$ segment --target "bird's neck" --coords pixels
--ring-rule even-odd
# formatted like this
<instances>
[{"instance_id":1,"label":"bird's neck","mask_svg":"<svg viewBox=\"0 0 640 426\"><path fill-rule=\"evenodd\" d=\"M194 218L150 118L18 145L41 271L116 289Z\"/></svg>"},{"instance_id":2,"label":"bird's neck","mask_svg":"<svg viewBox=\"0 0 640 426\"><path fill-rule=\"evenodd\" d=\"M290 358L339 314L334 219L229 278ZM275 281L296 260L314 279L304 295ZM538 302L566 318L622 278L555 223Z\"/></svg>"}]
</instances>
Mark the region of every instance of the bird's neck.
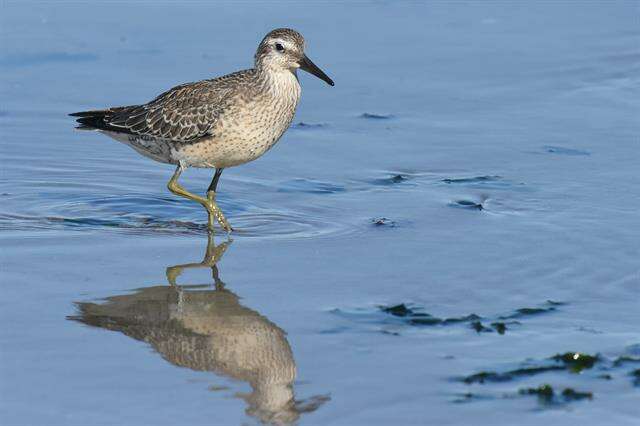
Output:
<instances>
[{"instance_id":1,"label":"bird's neck","mask_svg":"<svg viewBox=\"0 0 640 426\"><path fill-rule=\"evenodd\" d=\"M301 90L296 71L287 69L263 66L256 68L257 76L265 90L269 91L276 96L280 96L293 97L297 100L299 98Z\"/></svg>"}]
</instances>

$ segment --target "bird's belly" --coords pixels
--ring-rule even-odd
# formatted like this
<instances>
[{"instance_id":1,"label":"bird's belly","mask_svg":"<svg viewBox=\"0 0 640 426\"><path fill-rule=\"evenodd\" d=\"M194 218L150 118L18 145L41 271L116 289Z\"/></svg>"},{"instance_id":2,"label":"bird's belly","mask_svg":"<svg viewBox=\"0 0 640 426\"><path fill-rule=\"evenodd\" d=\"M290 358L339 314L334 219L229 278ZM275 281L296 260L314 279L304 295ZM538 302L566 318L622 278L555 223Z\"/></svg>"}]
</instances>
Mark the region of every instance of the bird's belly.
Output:
<instances>
[{"instance_id":1,"label":"bird's belly","mask_svg":"<svg viewBox=\"0 0 640 426\"><path fill-rule=\"evenodd\" d=\"M183 144L174 150L173 155L177 162L181 161L186 165L193 167L218 168L227 168L243 164L254 160L260 157L276 144L289 126L291 119L284 119L270 125L233 125L221 126L213 131L214 135L189 144Z\"/></svg>"},{"instance_id":2,"label":"bird's belly","mask_svg":"<svg viewBox=\"0 0 640 426\"><path fill-rule=\"evenodd\" d=\"M195 143L189 144L176 149L173 156L179 162L183 162L186 166L210 168L212 167L219 168L224 168L231 167L246 163L254 160L262 155L277 142L276 138L259 141L226 138L220 139L214 137L204 139Z\"/></svg>"},{"instance_id":3,"label":"bird's belly","mask_svg":"<svg viewBox=\"0 0 640 426\"><path fill-rule=\"evenodd\" d=\"M164 139L151 136L142 136L106 131L100 131L103 133L112 138L129 146L144 156L159 162L171 164L177 164L172 155L172 142Z\"/></svg>"}]
</instances>

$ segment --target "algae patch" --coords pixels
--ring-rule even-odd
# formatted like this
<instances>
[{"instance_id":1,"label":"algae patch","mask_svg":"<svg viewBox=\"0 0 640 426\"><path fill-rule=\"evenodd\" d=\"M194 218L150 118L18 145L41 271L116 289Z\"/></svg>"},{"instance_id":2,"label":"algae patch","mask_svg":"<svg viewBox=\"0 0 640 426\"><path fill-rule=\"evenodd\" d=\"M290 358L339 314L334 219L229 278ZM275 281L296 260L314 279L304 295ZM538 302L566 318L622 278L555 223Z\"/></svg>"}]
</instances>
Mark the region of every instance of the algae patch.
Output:
<instances>
[{"instance_id":1,"label":"algae patch","mask_svg":"<svg viewBox=\"0 0 640 426\"><path fill-rule=\"evenodd\" d=\"M470 313L465 315L449 317L439 317L425 311L423 307L410 303L402 303L386 305L377 305L374 311L369 308L358 308L348 311L337 308L330 312L355 321L381 326L393 326L394 330L383 329L378 331L388 333L393 330L393 334L398 334L398 327L445 327L462 326L474 330L477 334L494 335L505 335L510 331L516 330L524 323L516 320L504 320L505 318L526 317L526 312L539 309L545 312L553 311L560 302L548 302L541 308L522 308L506 315L494 315L483 317L475 313ZM372 219L372 226L392 227L396 224L386 218ZM556 304L550 307L549 303Z\"/></svg>"},{"instance_id":2,"label":"algae patch","mask_svg":"<svg viewBox=\"0 0 640 426\"><path fill-rule=\"evenodd\" d=\"M409 178L401 174L397 174L389 178L390 183L397 184L405 181Z\"/></svg>"},{"instance_id":3,"label":"algae patch","mask_svg":"<svg viewBox=\"0 0 640 426\"><path fill-rule=\"evenodd\" d=\"M395 117L391 114L387 114L371 113L364 112L366 113L361 114L360 117L361 118L373 120L386 120L394 118Z\"/></svg>"},{"instance_id":4,"label":"algae patch","mask_svg":"<svg viewBox=\"0 0 640 426\"><path fill-rule=\"evenodd\" d=\"M599 359L597 355L594 356L586 354L575 352L567 352L567 353L555 355L552 359L562 362L571 372L575 373L579 373L586 369L591 369Z\"/></svg>"},{"instance_id":5,"label":"algae patch","mask_svg":"<svg viewBox=\"0 0 640 426\"><path fill-rule=\"evenodd\" d=\"M530 307L520 308L516 310L511 314L499 317L499 319L510 319L521 318L529 316L534 316L551 312L555 311L558 308L556 307L565 305L565 302L559 302L548 300L542 306L538 307Z\"/></svg>"},{"instance_id":6,"label":"algae patch","mask_svg":"<svg viewBox=\"0 0 640 426\"><path fill-rule=\"evenodd\" d=\"M411 174L405 173L392 172L386 176L373 179L367 182L371 184L378 186L392 186L401 184L405 185L415 179L416 176Z\"/></svg>"},{"instance_id":7,"label":"algae patch","mask_svg":"<svg viewBox=\"0 0 640 426\"><path fill-rule=\"evenodd\" d=\"M449 204L452 207L467 209L472 210L484 210L484 207L482 203L477 202L469 200L465 200L464 199L460 200L456 200Z\"/></svg>"},{"instance_id":8,"label":"algae patch","mask_svg":"<svg viewBox=\"0 0 640 426\"><path fill-rule=\"evenodd\" d=\"M327 123L312 123L301 121L292 126L295 129L315 129L327 127Z\"/></svg>"},{"instance_id":9,"label":"algae patch","mask_svg":"<svg viewBox=\"0 0 640 426\"><path fill-rule=\"evenodd\" d=\"M518 395L537 395L539 403L548 404L558 404L587 399L592 399L594 395L590 392L585 392L577 391L572 388L565 388L559 395L550 384L545 384L535 388L523 388L518 391Z\"/></svg>"},{"instance_id":10,"label":"algae patch","mask_svg":"<svg viewBox=\"0 0 640 426\"><path fill-rule=\"evenodd\" d=\"M491 182L503 179L499 176L485 175L487 176L479 176L467 178L448 178L442 179L442 182L449 184L469 184L487 182Z\"/></svg>"},{"instance_id":11,"label":"algae patch","mask_svg":"<svg viewBox=\"0 0 640 426\"><path fill-rule=\"evenodd\" d=\"M631 363L631 364L640 363L640 357L631 356L627 355L622 355L615 359L613 363L614 366L620 366Z\"/></svg>"},{"instance_id":12,"label":"algae patch","mask_svg":"<svg viewBox=\"0 0 640 426\"><path fill-rule=\"evenodd\" d=\"M479 333L489 333L496 332L503 336L511 326L522 324L518 321L499 321L504 319L520 318L524 316L533 315L538 313L549 312L556 310L556 306L565 305L561 302L546 301L542 308L521 308L510 314L485 318L473 313L457 317L441 318L437 317L425 312L423 308L403 303L395 305L385 306L381 305L377 307L383 312L393 316L402 318L407 325L416 326L430 326L441 325L445 326L464 323L469 325L469 327Z\"/></svg>"},{"instance_id":13,"label":"algae patch","mask_svg":"<svg viewBox=\"0 0 640 426\"><path fill-rule=\"evenodd\" d=\"M385 217L378 217L380 218L375 218L371 219L371 222L374 226L379 227L394 227L396 226L396 222Z\"/></svg>"},{"instance_id":14,"label":"algae patch","mask_svg":"<svg viewBox=\"0 0 640 426\"><path fill-rule=\"evenodd\" d=\"M540 399L546 402L550 402L553 398L555 393L551 385L546 384L540 386L536 388L527 388L521 389L517 392L522 395L537 395L539 399Z\"/></svg>"},{"instance_id":15,"label":"algae patch","mask_svg":"<svg viewBox=\"0 0 640 426\"><path fill-rule=\"evenodd\" d=\"M506 324L503 322L493 322L491 325L498 333L502 335L506 333L507 328Z\"/></svg>"},{"instance_id":16,"label":"algae patch","mask_svg":"<svg viewBox=\"0 0 640 426\"><path fill-rule=\"evenodd\" d=\"M511 381L524 376L531 376L540 374L551 371L568 371L574 373L579 373L586 369L591 369L601 359L596 355L592 355L576 352L565 352L567 353L554 355L546 360L539 361L531 365L525 365L521 367L502 372L490 371L484 371L463 377L461 381L467 384L491 382L502 382Z\"/></svg>"}]
</instances>

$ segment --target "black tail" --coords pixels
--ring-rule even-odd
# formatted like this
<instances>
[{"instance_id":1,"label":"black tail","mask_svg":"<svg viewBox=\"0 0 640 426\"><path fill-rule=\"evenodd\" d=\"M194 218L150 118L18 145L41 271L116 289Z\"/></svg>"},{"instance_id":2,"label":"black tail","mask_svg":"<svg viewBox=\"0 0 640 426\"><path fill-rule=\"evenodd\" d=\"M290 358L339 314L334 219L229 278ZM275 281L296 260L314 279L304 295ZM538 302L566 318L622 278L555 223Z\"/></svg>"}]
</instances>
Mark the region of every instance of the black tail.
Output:
<instances>
[{"instance_id":1,"label":"black tail","mask_svg":"<svg viewBox=\"0 0 640 426\"><path fill-rule=\"evenodd\" d=\"M105 117L113 113L113 110L96 110L92 111L85 111L68 114L74 117L80 117L76 120L79 125L76 129L86 130L103 129L107 127L107 123L105 121Z\"/></svg>"}]
</instances>

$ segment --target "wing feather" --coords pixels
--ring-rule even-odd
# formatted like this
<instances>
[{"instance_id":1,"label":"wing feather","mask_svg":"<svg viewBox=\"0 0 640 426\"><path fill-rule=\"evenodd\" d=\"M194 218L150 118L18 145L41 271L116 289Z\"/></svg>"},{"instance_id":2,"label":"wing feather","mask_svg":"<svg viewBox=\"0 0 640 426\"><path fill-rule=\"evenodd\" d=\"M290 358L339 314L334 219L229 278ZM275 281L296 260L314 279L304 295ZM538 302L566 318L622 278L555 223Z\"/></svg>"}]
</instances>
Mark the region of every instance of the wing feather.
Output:
<instances>
[{"instance_id":1,"label":"wing feather","mask_svg":"<svg viewBox=\"0 0 640 426\"><path fill-rule=\"evenodd\" d=\"M75 113L74 116L81 117L78 121L83 127L169 139L176 142L192 142L210 134L221 114L227 109L235 95L256 72L253 70L245 70L214 79L179 85L163 93L147 104L112 108L105 110Z\"/></svg>"}]
</instances>

